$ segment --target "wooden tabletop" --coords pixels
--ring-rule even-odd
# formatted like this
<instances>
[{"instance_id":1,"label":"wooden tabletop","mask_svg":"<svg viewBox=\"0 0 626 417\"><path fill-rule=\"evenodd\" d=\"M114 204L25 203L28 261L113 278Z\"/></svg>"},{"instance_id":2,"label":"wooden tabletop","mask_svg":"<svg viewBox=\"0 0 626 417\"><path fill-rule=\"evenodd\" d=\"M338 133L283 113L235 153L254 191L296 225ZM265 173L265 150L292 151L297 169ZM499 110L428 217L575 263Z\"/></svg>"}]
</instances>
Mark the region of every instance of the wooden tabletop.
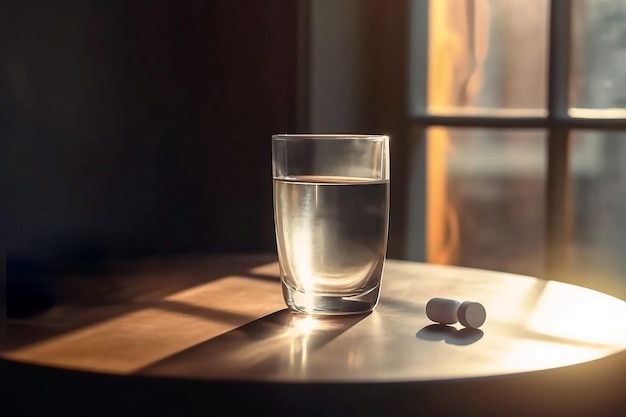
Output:
<instances>
[{"instance_id":1,"label":"wooden tabletop","mask_svg":"<svg viewBox=\"0 0 626 417\"><path fill-rule=\"evenodd\" d=\"M129 380L133 378L209 386L248 383L262 384L264 389L289 386L323 386L366 387L394 386L398 390L421 386L419 393L447 385L448 389L466 389L454 395L472 402L473 390L482 387L482 397L494 404L512 402L511 390L517 390L516 399L532 396L545 404L546 413L575 414L602 405L604 411L625 410L626 372L626 302L601 293L568 284L498 272L388 260L386 265L380 302L372 314L321 318L298 315L286 310L281 293L277 264L272 256L228 256L144 262L91 280L84 277L66 277L56 280L57 305L35 319L10 321L1 357L15 368L21 365L33 368ZM425 315L425 303L434 296L482 302L487 311L487 321L480 329L435 325ZM394 399L403 411L423 410L424 404L403 397ZM528 393L533 388L543 387L544 393ZM520 404L518 410L528 411L529 404ZM585 396L572 394L586 387ZM509 391L497 394L498 386Z\"/></svg>"}]
</instances>

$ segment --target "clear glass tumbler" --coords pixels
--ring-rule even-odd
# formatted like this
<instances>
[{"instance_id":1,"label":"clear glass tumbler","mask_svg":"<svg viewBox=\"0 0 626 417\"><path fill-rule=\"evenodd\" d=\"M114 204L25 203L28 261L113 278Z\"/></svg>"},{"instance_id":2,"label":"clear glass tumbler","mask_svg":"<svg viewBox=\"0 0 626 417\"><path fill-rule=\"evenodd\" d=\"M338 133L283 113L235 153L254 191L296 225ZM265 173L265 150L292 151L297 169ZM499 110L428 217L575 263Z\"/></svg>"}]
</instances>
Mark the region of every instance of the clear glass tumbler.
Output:
<instances>
[{"instance_id":1,"label":"clear glass tumbler","mask_svg":"<svg viewBox=\"0 0 626 417\"><path fill-rule=\"evenodd\" d=\"M283 293L287 306L299 312L313 314L348 314L370 311L376 306L379 296L387 248L389 205L389 137L382 135L281 135L272 136L272 156L275 227Z\"/></svg>"}]
</instances>

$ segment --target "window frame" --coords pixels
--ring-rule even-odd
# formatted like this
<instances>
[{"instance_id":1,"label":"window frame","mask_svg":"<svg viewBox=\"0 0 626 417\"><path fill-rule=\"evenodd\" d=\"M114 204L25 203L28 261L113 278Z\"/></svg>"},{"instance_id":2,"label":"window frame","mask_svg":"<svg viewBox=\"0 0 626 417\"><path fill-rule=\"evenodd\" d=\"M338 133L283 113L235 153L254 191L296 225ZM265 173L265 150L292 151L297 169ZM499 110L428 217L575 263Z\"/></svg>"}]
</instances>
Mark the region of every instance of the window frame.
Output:
<instances>
[{"instance_id":1,"label":"window frame","mask_svg":"<svg viewBox=\"0 0 626 417\"><path fill-rule=\"evenodd\" d=\"M547 91L547 106L545 115L527 114L513 115L509 113L472 115L464 114L430 114L428 108L429 0L411 0L408 26L409 40L409 89L408 108L410 132L409 139L410 161L409 188L413 196L408 199L406 254L409 259L435 261L430 255L428 228L429 213L428 174L429 148L426 137L426 130L431 127L498 128L539 128L547 132L545 208L546 217L545 228L546 267L545 278L557 278L562 281L567 277L561 272L568 264L568 249L572 236L572 177L570 173L571 133L574 129L603 131L626 130L626 118L612 116L607 112L597 111L589 112L579 111L577 116L571 114L569 105L570 67L572 40L572 0L549 0Z\"/></svg>"}]
</instances>

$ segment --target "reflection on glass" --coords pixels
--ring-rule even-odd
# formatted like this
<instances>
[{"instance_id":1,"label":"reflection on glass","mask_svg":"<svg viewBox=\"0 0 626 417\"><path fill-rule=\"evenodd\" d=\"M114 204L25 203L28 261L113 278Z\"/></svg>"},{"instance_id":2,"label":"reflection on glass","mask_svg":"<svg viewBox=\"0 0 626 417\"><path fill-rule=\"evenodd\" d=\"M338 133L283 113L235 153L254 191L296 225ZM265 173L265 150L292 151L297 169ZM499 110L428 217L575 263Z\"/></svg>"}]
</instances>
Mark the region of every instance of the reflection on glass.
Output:
<instances>
[{"instance_id":1,"label":"reflection on glass","mask_svg":"<svg viewBox=\"0 0 626 417\"><path fill-rule=\"evenodd\" d=\"M577 107L594 109L611 108L626 108L626 39L626 2L622 0L576 0L572 2L573 10L572 35L573 40L572 55L572 70L570 88L570 100L572 107Z\"/></svg>"},{"instance_id":2,"label":"reflection on glass","mask_svg":"<svg viewBox=\"0 0 626 417\"><path fill-rule=\"evenodd\" d=\"M573 178L573 197L574 229L572 246L571 267L572 282L595 288L626 299L626 254L624 250L626 246L626 197L626 132L608 132L580 131L573 134L571 173Z\"/></svg>"},{"instance_id":3,"label":"reflection on glass","mask_svg":"<svg viewBox=\"0 0 626 417\"><path fill-rule=\"evenodd\" d=\"M548 0L435 0L428 3L429 14L428 103L430 113L444 113L453 110L458 113L481 113L481 109L495 109L500 110L515 109L531 109L535 113L543 114L546 104Z\"/></svg>"},{"instance_id":4,"label":"reflection on glass","mask_svg":"<svg viewBox=\"0 0 626 417\"><path fill-rule=\"evenodd\" d=\"M429 179L428 199L444 201L438 206L429 206L428 218L430 261L448 263L539 276L543 273L544 227L545 154L545 136L541 130L499 129L454 129L432 128L428 132L429 145L440 149L441 159L430 158L428 172L441 171L443 180L434 183Z\"/></svg>"}]
</instances>

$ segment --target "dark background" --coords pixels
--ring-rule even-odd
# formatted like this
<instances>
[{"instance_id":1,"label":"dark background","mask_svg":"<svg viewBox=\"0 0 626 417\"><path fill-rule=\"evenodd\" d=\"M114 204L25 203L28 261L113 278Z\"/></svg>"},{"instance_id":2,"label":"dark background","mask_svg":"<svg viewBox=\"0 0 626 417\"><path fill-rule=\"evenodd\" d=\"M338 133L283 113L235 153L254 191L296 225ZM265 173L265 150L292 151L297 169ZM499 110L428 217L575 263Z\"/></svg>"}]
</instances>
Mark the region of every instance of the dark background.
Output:
<instances>
[{"instance_id":1,"label":"dark background","mask_svg":"<svg viewBox=\"0 0 626 417\"><path fill-rule=\"evenodd\" d=\"M63 264L78 260L204 251L272 251L274 244L271 201L270 134L295 130L296 2L288 0L259 1L97 1L67 0L53 1L3 1L0 30L0 135L3 141L5 210L2 220L9 261Z\"/></svg>"},{"instance_id":2,"label":"dark background","mask_svg":"<svg viewBox=\"0 0 626 417\"><path fill-rule=\"evenodd\" d=\"M45 303L45 286L38 277L57 272L100 270L108 260L154 256L216 252L274 252L270 146L271 133L296 131L297 2L292 0L144 1L27 0L2 2L0 9L0 125L3 202L1 232L6 247L9 315L17 309L31 309L23 303Z\"/></svg>"}]
</instances>

